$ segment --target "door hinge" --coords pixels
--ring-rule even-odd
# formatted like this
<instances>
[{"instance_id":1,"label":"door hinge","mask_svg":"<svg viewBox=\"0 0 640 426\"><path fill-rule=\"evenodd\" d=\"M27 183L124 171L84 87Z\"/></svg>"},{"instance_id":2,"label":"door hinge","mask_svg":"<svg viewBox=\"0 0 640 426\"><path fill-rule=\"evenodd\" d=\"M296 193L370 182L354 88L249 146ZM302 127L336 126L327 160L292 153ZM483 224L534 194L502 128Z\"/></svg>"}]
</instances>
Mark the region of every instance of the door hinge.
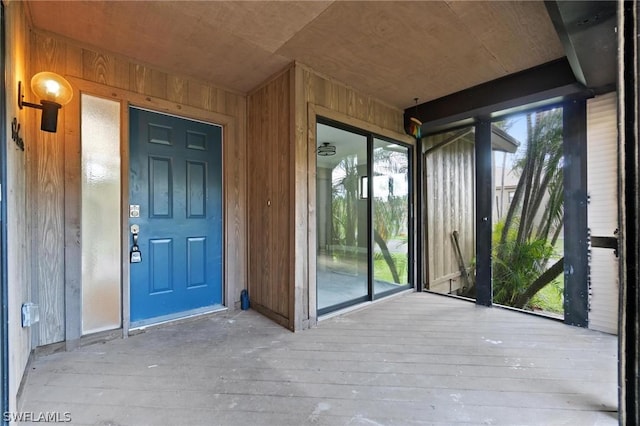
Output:
<instances>
[{"instance_id":1,"label":"door hinge","mask_svg":"<svg viewBox=\"0 0 640 426\"><path fill-rule=\"evenodd\" d=\"M600 248L606 248L613 249L615 257L619 257L619 241L617 236L619 232L617 228L614 232L614 236L591 236L590 239L591 243L591 247Z\"/></svg>"}]
</instances>

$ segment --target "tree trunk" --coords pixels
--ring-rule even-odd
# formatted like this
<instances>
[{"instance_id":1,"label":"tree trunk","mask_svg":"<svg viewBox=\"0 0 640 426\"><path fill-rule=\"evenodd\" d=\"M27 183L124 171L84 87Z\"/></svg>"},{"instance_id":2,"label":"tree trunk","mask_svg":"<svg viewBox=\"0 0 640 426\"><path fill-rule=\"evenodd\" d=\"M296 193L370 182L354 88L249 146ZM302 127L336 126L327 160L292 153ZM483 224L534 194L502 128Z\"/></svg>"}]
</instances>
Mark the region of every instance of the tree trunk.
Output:
<instances>
[{"instance_id":1,"label":"tree trunk","mask_svg":"<svg viewBox=\"0 0 640 426\"><path fill-rule=\"evenodd\" d=\"M381 249L384 258L389 267L395 283L400 283L400 278L394 261L387 246L385 241L382 237L377 230L374 229L374 240L378 245Z\"/></svg>"},{"instance_id":2,"label":"tree trunk","mask_svg":"<svg viewBox=\"0 0 640 426\"><path fill-rule=\"evenodd\" d=\"M502 231L499 246L498 244L499 249L504 246L504 245L507 240L508 233L512 226L521 200L524 189L524 185L521 176L516 187L515 193L510 205L509 206ZM498 254L499 257L503 258L504 253L500 252Z\"/></svg>"},{"instance_id":3,"label":"tree trunk","mask_svg":"<svg viewBox=\"0 0 640 426\"><path fill-rule=\"evenodd\" d=\"M535 156L534 155L535 141L533 133L532 120L532 114L527 114L527 142L525 162L523 167L518 186L523 185L523 198L520 219L518 226L516 241L520 243L524 242L524 229L526 216L529 210L529 200L531 193L531 187L533 179L534 163Z\"/></svg>"},{"instance_id":4,"label":"tree trunk","mask_svg":"<svg viewBox=\"0 0 640 426\"><path fill-rule=\"evenodd\" d=\"M499 202L498 215L498 220L502 218L504 214L504 201L505 173L506 161L507 153L503 151L503 157L501 175L501 185Z\"/></svg>"},{"instance_id":5,"label":"tree trunk","mask_svg":"<svg viewBox=\"0 0 640 426\"><path fill-rule=\"evenodd\" d=\"M515 301L513 306L517 308L523 308L535 294L556 278L564 269L564 256L548 269L527 288L525 292L518 296Z\"/></svg>"}]
</instances>

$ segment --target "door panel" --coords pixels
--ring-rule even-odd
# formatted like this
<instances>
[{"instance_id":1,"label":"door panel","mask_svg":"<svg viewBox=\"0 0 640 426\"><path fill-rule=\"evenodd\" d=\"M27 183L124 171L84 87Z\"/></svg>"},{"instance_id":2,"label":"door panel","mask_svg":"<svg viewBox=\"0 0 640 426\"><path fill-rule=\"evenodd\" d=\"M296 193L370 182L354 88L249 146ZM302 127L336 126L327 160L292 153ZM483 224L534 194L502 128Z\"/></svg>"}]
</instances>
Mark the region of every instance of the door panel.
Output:
<instances>
[{"instance_id":1,"label":"door panel","mask_svg":"<svg viewBox=\"0 0 640 426\"><path fill-rule=\"evenodd\" d=\"M321 123L317 123L317 141L329 141L342 147L332 156L317 155L316 193L318 209L317 232L318 237L316 274L317 284L317 310L319 315L357 303L369 300L369 255L368 251L370 222L368 217L367 184L368 162L368 141L367 136Z\"/></svg>"},{"instance_id":2,"label":"door panel","mask_svg":"<svg viewBox=\"0 0 640 426\"><path fill-rule=\"evenodd\" d=\"M374 137L373 166L373 188L371 200L373 208L373 286L374 294L381 295L407 285L411 282L410 271L410 256L411 238L409 177L410 151L409 147L404 146Z\"/></svg>"},{"instance_id":3,"label":"door panel","mask_svg":"<svg viewBox=\"0 0 640 426\"><path fill-rule=\"evenodd\" d=\"M174 317L222 304L222 129L216 126L142 110L131 107L130 146L130 204L140 206L139 218L129 218L130 225L138 224L140 228L138 243L143 262L131 264L131 323L133 327Z\"/></svg>"}]
</instances>

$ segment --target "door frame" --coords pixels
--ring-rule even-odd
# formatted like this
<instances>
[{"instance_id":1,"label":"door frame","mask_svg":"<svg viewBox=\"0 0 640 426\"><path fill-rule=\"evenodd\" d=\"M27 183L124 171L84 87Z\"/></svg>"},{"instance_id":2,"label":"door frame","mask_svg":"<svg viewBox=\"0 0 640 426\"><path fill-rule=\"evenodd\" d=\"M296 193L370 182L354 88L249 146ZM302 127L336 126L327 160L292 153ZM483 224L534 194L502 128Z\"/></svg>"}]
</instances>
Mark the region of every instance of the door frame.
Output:
<instances>
[{"instance_id":1,"label":"door frame","mask_svg":"<svg viewBox=\"0 0 640 426\"><path fill-rule=\"evenodd\" d=\"M120 102L121 108L120 124L121 220L121 299L122 319L121 328L105 332L110 335L118 329L118 335L127 338L130 334L130 272L129 261L130 231L128 227L129 213L129 107L132 106L174 116L216 125L223 127L222 144L223 248L230 246L232 231L236 227L227 220L229 210L238 210L228 202L230 190L227 186L230 180L228 155L232 152L226 147L236 144L240 144L241 130L237 124L240 118L162 99L152 98L146 95L93 82L69 75L64 76L71 83L76 95L65 108L68 113L64 114L65 128L74 129L79 127L81 93ZM82 334L81 328L82 312L81 288L82 284L79 258L81 251L80 243L67 241L65 255L67 287L65 293L65 304L67 308L66 323L66 347L71 348L77 346ZM77 158L77 163L73 161L65 161L65 193L78 195L66 201L70 208L65 208L65 226L69 229L64 233L68 236L80 235L81 225L79 218L81 186L80 175L75 169L79 168L81 142L79 131L65 134L65 158ZM239 262L230 262L231 250L223 250L222 280L222 303L226 308L234 307L236 293L239 300L240 291L246 282L246 271L229 271L230 264L234 266ZM230 275L236 279L230 280Z\"/></svg>"},{"instance_id":2,"label":"door frame","mask_svg":"<svg viewBox=\"0 0 640 426\"><path fill-rule=\"evenodd\" d=\"M415 138L403 133L398 133L394 131L310 102L307 105L307 119L308 141L307 157L308 169L308 204L313 207L308 210L308 232L309 238L307 239L308 261L307 276L309 285L308 290L307 307L311 324L315 324L318 320L317 297L317 237L316 172L316 154L317 125L318 121L338 123L347 128L352 128L369 133L374 137L386 140L391 140L409 148L411 170L409 219L411 230L416 231L417 206L416 189L416 157L415 151L417 144ZM416 291L417 265L416 248L418 239L414 237L409 245L410 265L409 269L410 285L409 289L403 291ZM370 303L385 299L382 298L362 303ZM326 315L331 315L338 311L334 311Z\"/></svg>"},{"instance_id":3,"label":"door frame","mask_svg":"<svg viewBox=\"0 0 640 426\"><path fill-rule=\"evenodd\" d=\"M121 186L122 258L123 265L121 278L122 286L122 320L123 334L127 335L136 328L131 328L132 324L130 318L131 308L130 291L131 287L130 274L130 251L129 204L130 142L129 138L130 130L130 106L180 118L198 121L208 124L217 125L222 128L222 142L221 146L222 164L222 227L223 231L222 246L222 305L228 309L230 303L227 297L229 293L228 288L226 265L227 253L225 249L227 240L225 207L227 194L225 172L226 168L225 155L226 136L230 123L215 122L216 117L201 114L202 111L194 108L189 111L184 107L178 111L173 107L174 104L167 102L172 108L163 108L162 102L156 100L153 105L149 105L148 101L141 103L134 99L122 103L121 116ZM174 319L170 321L183 319L191 315ZM148 324L150 326L157 325L162 323ZM137 327L142 329L147 326Z\"/></svg>"},{"instance_id":4,"label":"door frame","mask_svg":"<svg viewBox=\"0 0 640 426\"><path fill-rule=\"evenodd\" d=\"M135 330L147 327L212 312L219 312L227 309L224 273L225 273L225 266L224 261L226 254L224 242L224 228L225 224L224 203L224 188L225 184L224 169L224 160L223 143L225 136L225 129L223 125L202 120L142 107L130 103L126 106L127 124L128 130L126 135L127 145L129 149L127 152L127 166L130 167L130 150L131 146L130 141L131 120L130 113L132 108L140 111L152 113L187 121L197 122L209 126L219 127L221 132L220 160L222 164L221 177L221 186L223 189L221 196L221 213L222 217L221 230L221 258L222 262L221 267L221 308L216 304L168 314L159 317L147 318L132 323L129 320L129 329ZM121 223L125 229L127 237L126 245L123 245L122 250L129 269L129 283L131 270L129 260L131 244L131 236L130 232L131 218L128 213L129 211L129 204L122 204L122 209L126 216L126 222ZM125 170L123 166L121 172L130 175L130 169ZM131 190L128 184L126 190L127 200ZM125 194L125 189L123 184L121 189L123 198ZM129 300L128 310L130 315L131 305ZM129 298L131 288L129 286Z\"/></svg>"}]
</instances>

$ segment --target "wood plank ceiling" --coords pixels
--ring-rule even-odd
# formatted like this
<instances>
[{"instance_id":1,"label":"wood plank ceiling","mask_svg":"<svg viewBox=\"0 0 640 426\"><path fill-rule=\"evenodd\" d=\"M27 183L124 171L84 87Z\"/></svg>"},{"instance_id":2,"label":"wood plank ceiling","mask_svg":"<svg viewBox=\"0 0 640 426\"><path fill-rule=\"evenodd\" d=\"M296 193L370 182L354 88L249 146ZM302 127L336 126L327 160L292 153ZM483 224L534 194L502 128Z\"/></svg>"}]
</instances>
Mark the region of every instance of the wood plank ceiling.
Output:
<instances>
[{"instance_id":1,"label":"wood plank ceiling","mask_svg":"<svg viewBox=\"0 0 640 426\"><path fill-rule=\"evenodd\" d=\"M101 50L127 57L163 70L213 83L224 88L243 93L249 92L293 60L303 63L322 73L401 109L411 106L415 97L424 102L562 57L563 49L543 2L378 1L306 1L302 2L264 1L250 2L188 1L30 1L29 8L35 29L55 33Z\"/></svg>"}]
</instances>

